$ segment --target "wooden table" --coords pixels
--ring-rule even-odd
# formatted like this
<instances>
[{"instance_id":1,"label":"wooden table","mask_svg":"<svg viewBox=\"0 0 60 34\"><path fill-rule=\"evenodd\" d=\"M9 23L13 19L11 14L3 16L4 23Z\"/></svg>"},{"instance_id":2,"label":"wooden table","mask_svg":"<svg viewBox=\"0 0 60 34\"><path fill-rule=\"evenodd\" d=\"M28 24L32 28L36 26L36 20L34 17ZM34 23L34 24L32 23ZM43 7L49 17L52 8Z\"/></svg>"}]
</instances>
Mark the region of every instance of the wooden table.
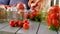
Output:
<instances>
[{"instance_id":1,"label":"wooden table","mask_svg":"<svg viewBox=\"0 0 60 34\"><path fill-rule=\"evenodd\" d=\"M15 32L20 28L18 27L10 27L8 23L7 22L8 25L0 29L0 34L15 34ZM5 24L4 23L4 25L5 25ZM3 25L2 24L2 26L3 26Z\"/></svg>"},{"instance_id":2,"label":"wooden table","mask_svg":"<svg viewBox=\"0 0 60 34\"><path fill-rule=\"evenodd\" d=\"M0 23L0 29L4 28L4 27L8 26L8 23Z\"/></svg>"},{"instance_id":3,"label":"wooden table","mask_svg":"<svg viewBox=\"0 0 60 34\"><path fill-rule=\"evenodd\" d=\"M40 27L39 24L39 22L35 22L31 21L29 25L30 25L30 28L27 30L26 30L22 28L20 30L20 27L11 27L10 28L9 23L1 23L0 26L0 34L36 34L37 31L38 30L38 31L38 33L37 34L53 34L57 34L57 33L48 29L46 24L42 23L41 22ZM39 25L39 30L38 29L38 28ZM58 33L60 34L60 32Z\"/></svg>"},{"instance_id":4,"label":"wooden table","mask_svg":"<svg viewBox=\"0 0 60 34\"><path fill-rule=\"evenodd\" d=\"M38 33L39 34L58 34L54 31L49 30L47 24L45 23L41 23Z\"/></svg>"},{"instance_id":5,"label":"wooden table","mask_svg":"<svg viewBox=\"0 0 60 34\"><path fill-rule=\"evenodd\" d=\"M27 30L26 30L22 28L16 33L19 34L36 34L38 28L39 22L30 22L29 26L30 24L30 28Z\"/></svg>"}]
</instances>

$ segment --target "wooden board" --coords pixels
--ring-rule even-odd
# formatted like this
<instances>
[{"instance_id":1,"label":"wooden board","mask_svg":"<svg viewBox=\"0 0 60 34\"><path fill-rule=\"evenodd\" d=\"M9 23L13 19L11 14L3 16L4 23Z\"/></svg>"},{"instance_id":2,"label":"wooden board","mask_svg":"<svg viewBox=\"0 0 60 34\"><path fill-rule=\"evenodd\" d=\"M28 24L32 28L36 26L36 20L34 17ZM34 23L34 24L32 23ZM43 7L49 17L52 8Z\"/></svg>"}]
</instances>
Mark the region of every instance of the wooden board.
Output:
<instances>
[{"instance_id":1,"label":"wooden board","mask_svg":"<svg viewBox=\"0 0 60 34\"><path fill-rule=\"evenodd\" d=\"M37 29L39 24L38 22L30 22L29 26L30 24L30 28L26 30L24 29L23 28L18 31L17 34L36 34Z\"/></svg>"},{"instance_id":2,"label":"wooden board","mask_svg":"<svg viewBox=\"0 0 60 34\"><path fill-rule=\"evenodd\" d=\"M0 23L0 29L4 28L4 27L8 26L8 23Z\"/></svg>"},{"instance_id":3,"label":"wooden board","mask_svg":"<svg viewBox=\"0 0 60 34\"><path fill-rule=\"evenodd\" d=\"M58 34L54 31L49 30L47 25L43 23L41 23L38 33L39 34Z\"/></svg>"},{"instance_id":4,"label":"wooden board","mask_svg":"<svg viewBox=\"0 0 60 34\"><path fill-rule=\"evenodd\" d=\"M12 27L8 25L9 26L7 26L4 28L0 30L0 34L15 34L15 32L20 28L18 27Z\"/></svg>"}]
</instances>

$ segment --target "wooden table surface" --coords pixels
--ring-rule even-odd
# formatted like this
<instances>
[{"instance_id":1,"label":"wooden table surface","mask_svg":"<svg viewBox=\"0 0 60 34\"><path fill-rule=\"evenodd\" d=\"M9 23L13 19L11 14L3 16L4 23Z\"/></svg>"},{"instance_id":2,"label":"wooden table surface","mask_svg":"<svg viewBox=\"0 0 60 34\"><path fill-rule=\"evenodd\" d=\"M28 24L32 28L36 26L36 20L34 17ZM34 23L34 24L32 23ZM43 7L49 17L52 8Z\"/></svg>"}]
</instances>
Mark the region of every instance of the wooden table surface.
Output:
<instances>
[{"instance_id":1,"label":"wooden table surface","mask_svg":"<svg viewBox=\"0 0 60 34\"><path fill-rule=\"evenodd\" d=\"M11 27L9 26L9 23L0 23L0 34L36 34L39 25L39 22L34 22L32 20L29 25L30 25L30 28L28 30L23 29L23 28L19 29L20 27ZM57 34L56 32L52 31L47 28L47 25L42 23L41 23L37 34ZM60 34L60 31L59 34ZM18 31L17 30L18 30ZM17 32L16 32L17 31Z\"/></svg>"},{"instance_id":2,"label":"wooden table surface","mask_svg":"<svg viewBox=\"0 0 60 34\"><path fill-rule=\"evenodd\" d=\"M39 22L35 23L37 22L30 22L29 26L30 24L30 28L27 30L26 30L22 28L16 33L19 34L36 34L38 28Z\"/></svg>"},{"instance_id":3,"label":"wooden table surface","mask_svg":"<svg viewBox=\"0 0 60 34\"><path fill-rule=\"evenodd\" d=\"M38 33L39 34L58 34L54 31L49 30L47 25L43 23L41 23Z\"/></svg>"},{"instance_id":4,"label":"wooden table surface","mask_svg":"<svg viewBox=\"0 0 60 34\"><path fill-rule=\"evenodd\" d=\"M8 23L0 23L0 29L4 28L4 27L8 26Z\"/></svg>"}]
</instances>

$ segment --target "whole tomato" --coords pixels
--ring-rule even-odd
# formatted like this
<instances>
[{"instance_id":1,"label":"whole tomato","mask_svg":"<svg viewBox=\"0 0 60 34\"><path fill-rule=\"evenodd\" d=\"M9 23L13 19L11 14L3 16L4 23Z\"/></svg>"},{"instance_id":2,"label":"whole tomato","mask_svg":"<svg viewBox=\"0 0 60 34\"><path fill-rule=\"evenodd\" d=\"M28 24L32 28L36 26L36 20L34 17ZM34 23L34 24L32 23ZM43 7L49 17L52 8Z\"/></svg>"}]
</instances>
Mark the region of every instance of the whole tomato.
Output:
<instances>
[{"instance_id":1,"label":"whole tomato","mask_svg":"<svg viewBox=\"0 0 60 34\"><path fill-rule=\"evenodd\" d=\"M20 26L19 27L21 26L22 28L23 24L22 21L18 20L16 22L16 26Z\"/></svg>"},{"instance_id":2,"label":"whole tomato","mask_svg":"<svg viewBox=\"0 0 60 34\"><path fill-rule=\"evenodd\" d=\"M26 19L22 22L25 23L29 24L29 20L27 19Z\"/></svg>"},{"instance_id":3,"label":"whole tomato","mask_svg":"<svg viewBox=\"0 0 60 34\"><path fill-rule=\"evenodd\" d=\"M18 9L24 10L24 6L23 3L20 3L18 7Z\"/></svg>"},{"instance_id":4,"label":"whole tomato","mask_svg":"<svg viewBox=\"0 0 60 34\"><path fill-rule=\"evenodd\" d=\"M37 5L30 7L33 9L31 10L35 10L36 6Z\"/></svg>"},{"instance_id":5,"label":"whole tomato","mask_svg":"<svg viewBox=\"0 0 60 34\"><path fill-rule=\"evenodd\" d=\"M19 2L13 5L13 6L17 7L18 10L24 10L25 8L25 4L21 2Z\"/></svg>"},{"instance_id":6,"label":"whole tomato","mask_svg":"<svg viewBox=\"0 0 60 34\"><path fill-rule=\"evenodd\" d=\"M32 13L30 15L31 20L32 19L34 18L34 17Z\"/></svg>"},{"instance_id":7,"label":"whole tomato","mask_svg":"<svg viewBox=\"0 0 60 34\"><path fill-rule=\"evenodd\" d=\"M25 29L29 29L29 24L25 23L23 25L24 30Z\"/></svg>"},{"instance_id":8,"label":"whole tomato","mask_svg":"<svg viewBox=\"0 0 60 34\"><path fill-rule=\"evenodd\" d=\"M54 13L53 7L52 9L51 7L47 13L48 15L52 15L50 14Z\"/></svg>"},{"instance_id":9,"label":"whole tomato","mask_svg":"<svg viewBox=\"0 0 60 34\"><path fill-rule=\"evenodd\" d=\"M59 11L59 6L58 5L54 5L53 7L54 11L58 13Z\"/></svg>"},{"instance_id":10,"label":"whole tomato","mask_svg":"<svg viewBox=\"0 0 60 34\"><path fill-rule=\"evenodd\" d=\"M58 18L58 13L53 13L52 15L51 13L51 18L54 19Z\"/></svg>"},{"instance_id":11,"label":"whole tomato","mask_svg":"<svg viewBox=\"0 0 60 34\"><path fill-rule=\"evenodd\" d=\"M36 17L38 13L37 10L33 10L32 14L33 14L34 17Z\"/></svg>"},{"instance_id":12,"label":"whole tomato","mask_svg":"<svg viewBox=\"0 0 60 34\"><path fill-rule=\"evenodd\" d=\"M27 14L26 18L30 18L30 13L27 13Z\"/></svg>"},{"instance_id":13,"label":"whole tomato","mask_svg":"<svg viewBox=\"0 0 60 34\"><path fill-rule=\"evenodd\" d=\"M57 19L52 19L52 22L54 26L59 27L59 23Z\"/></svg>"},{"instance_id":14,"label":"whole tomato","mask_svg":"<svg viewBox=\"0 0 60 34\"><path fill-rule=\"evenodd\" d=\"M10 26L13 27L15 26L15 21L13 20L10 21Z\"/></svg>"}]
</instances>

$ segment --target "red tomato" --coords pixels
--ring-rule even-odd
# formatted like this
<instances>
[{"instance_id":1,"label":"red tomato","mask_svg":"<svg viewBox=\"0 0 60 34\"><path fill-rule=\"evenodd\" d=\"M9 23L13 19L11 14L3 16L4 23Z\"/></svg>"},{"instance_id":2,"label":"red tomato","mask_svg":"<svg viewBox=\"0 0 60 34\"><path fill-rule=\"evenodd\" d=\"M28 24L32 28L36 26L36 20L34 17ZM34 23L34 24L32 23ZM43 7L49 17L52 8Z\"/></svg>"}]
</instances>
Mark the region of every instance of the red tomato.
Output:
<instances>
[{"instance_id":1,"label":"red tomato","mask_svg":"<svg viewBox=\"0 0 60 34\"><path fill-rule=\"evenodd\" d=\"M10 26L14 27L15 25L15 21L13 20L10 21Z\"/></svg>"},{"instance_id":2,"label":"red tomato","mask_svg":"<svg viewBox=\"0 0 60 34\"><path fill-rule=\"evenodd\" d=\"M12 6L6 5L5 6L6 9L11 7Z\"/></svg>"},{"instance_id":3,"label":"red tomato","mask_svg":"<svg viewBox=\"0 0 60 34\"><path fill-rule=\"evenodd\" d=\"M34 18L33 14L31 12L30 17L31 19Z\"/></svg>"},{"instance_id":4,"label":"red tomato","mask_svg":"<svg viewBox=\"0 0 60 34\"><path fill-rule=\"evenodd\" d=\"M59 6L58 5L54 5L53 8L55 11L55 12L59 12Z\"/></svg>"},{"instance_id":5,"label":"red tomato","mask_svg":"<svg viewBox=\"0 0 60 34\"><path fill-rule=\"evenodd\" d=\"M37 6L32 6L32 10L34 10L36 7Z\"/></svg>"},{"instance_id":6,"label":"red tomato","mask_svg":"<svg viewBox=\"0 0 60 34\"><path fill-rule=\"evenodd\" d=\"M25 23L23 25L24 30L25 29L29 29L29 24Z\"/></svg>"},{"instance_id":7,"label":"red tomato","mask_svg":"<svg viewBox=\"0 0 60 34\"><path fill-rule=\"evenodd\" d=\"M58 18L58 13L53 13L52 15L51 13L51 18L54 19Z\"/></svg>"},{"instance_id":8,"label":"red tomato","mask_svg":"<svg viewBox=\"0 0 60 34\"><path fill-rule=\"evenodd\" d=\"M50 16L47 16L47 22L48 26L52 26L50 25L52 24Z\"/></svg>"},{"instance_id":9,"label":"red tomato","mask_svg":"<svg viewBox=\"0 0 60 34\"><path fill-rule=\"evenodd\" d=\"M54 9L51 7L48 12L48 15L52 15L50 14L54 13Z\"/></svg>"},{"instance_id":10,"label":"red tomato","mask_svg":"<svg viewBox=\"0 0 60 34\"><path fill-rule=\"evenodd\" d=\"M25 7L24 7L23 3L20 3L18 7L19 11L20 9L23 10L24 10Z\"/></svg>"},{"instance_id":11,"label":"red tomato","mask_svg":"<svg viewBox=\"0 0 60 34\"><path fill-rule=\"evenodd\" d=\"M28 13L26 17L26 18L30 18L30 13Z\"/></svg>"},{"instance_id":12,"label":"red tomato","mask_svg":"<svg viewBox=\"0 0 60 34\"><path fill-rule=\"evenodd\" d=\"M16 25L20 27L20 26L24 26L23 25L22 21L17 20L16 23Z\"/></svg>"},{"instance_id":13,"label":"red tomato","mask_svg":"<svg viewBox=\"0 0 60 34\"><path fill-rule=\"evenodd\" d=\"M60 22L60 9L59 11L58 15L59 13L59 18L58 18Z\"/></svg>"},{"instance_id":14,"label":"red tomato","mask_svg":"<svg viewBox=\"0 0 60 34\"><path fill-rule=\"evenodd\" d=\"M52 22L54 26L59 27L59 23L57 19L53 19Z\"/></svg>"},{"instance_id":15,"label":"red tomato","mask_svg":"<svg viewBox=\"0 0 60 34\"><path fill-rule=\"evenodd\" d=\"M34 10L32 13L35 18L37 15L37 10Z\"/></svg>"},{"instance_id":16,"label":"red tomato","mask_svg":"<svg viewBox=\"0 0 60 34\"><path fill-rule=\"evenodd\" d=\"M25 23L29 24L29 20L26 19L22 22Z\"/></svg>"}]
</instances>

